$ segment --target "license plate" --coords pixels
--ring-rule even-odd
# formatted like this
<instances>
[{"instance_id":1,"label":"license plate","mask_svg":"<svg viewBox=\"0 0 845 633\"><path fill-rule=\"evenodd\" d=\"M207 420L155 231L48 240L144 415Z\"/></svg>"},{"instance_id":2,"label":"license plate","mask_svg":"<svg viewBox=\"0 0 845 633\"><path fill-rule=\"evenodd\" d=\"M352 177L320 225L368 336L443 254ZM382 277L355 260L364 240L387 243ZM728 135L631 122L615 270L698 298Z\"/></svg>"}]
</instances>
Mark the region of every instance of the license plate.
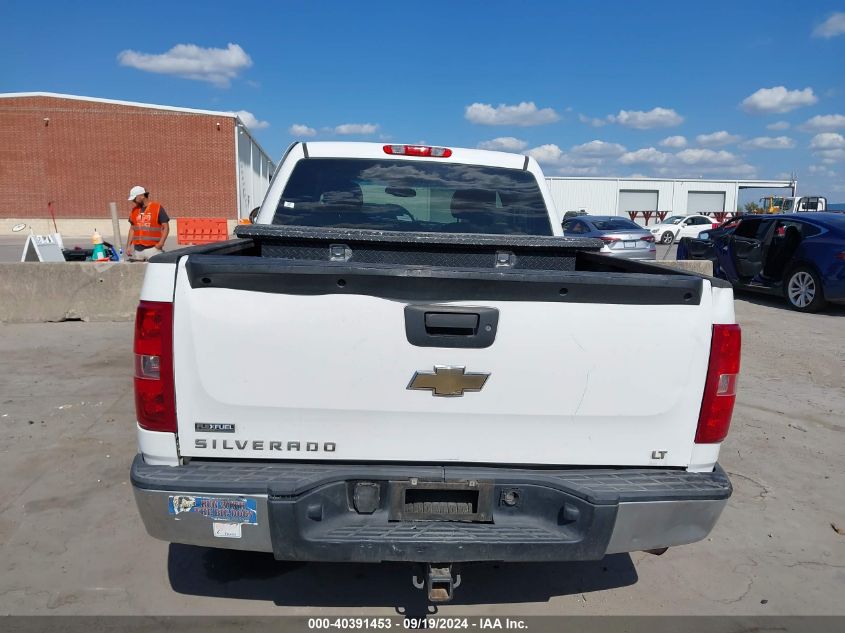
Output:
<instances>
[{"instance_id":1,"label":"license plate","mask_svg":"<svg viewBox=\"0 0 845 633\"><path fill-rule=\"evenodd\" d=\"M624 248L636 248L637 246L637 241L624 241Z\"/></svg>"}]
</instances>

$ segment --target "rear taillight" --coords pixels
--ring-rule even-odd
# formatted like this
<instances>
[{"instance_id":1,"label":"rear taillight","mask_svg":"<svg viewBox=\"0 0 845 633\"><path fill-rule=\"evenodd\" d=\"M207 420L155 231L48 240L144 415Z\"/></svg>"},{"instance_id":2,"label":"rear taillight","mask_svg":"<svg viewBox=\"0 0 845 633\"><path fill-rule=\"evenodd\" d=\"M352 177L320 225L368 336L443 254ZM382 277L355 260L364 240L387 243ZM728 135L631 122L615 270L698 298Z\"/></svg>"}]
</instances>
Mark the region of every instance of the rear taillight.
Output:
<instances>
[{"instance_id":1,"label":"rear taillight","mask_svg":"<svg viewBox=\"0 0 845 633\"><path fill-rule=\"evenodd\" d=\"M845 261L845 251L841 251L843 252L840 252L835 255L836 259L841 261Z\"/></svg>"},{"instance_id":2,"label":"rear taillight","mask_svg":"<svg viewBox=\"0 0 845 633\"><path fill-rule=\"evenodd\" d=\"M617 237L605 236L599 236L600 240L607 244L611 244L620 240L621 239Z\"/></svg>"},{"instance_id":3,"label":"rear taillight","mask_svg":"<svg viewBox=\"0 0 845 633\"><path fill-rule=\"evenodd\" d=\"M654 242L655 240L654 236L652 235L648 235L637 238L642 241L649 242Z\"/></svg>"},{"instance_id":4,"label":"rear taillight","mask_svg":"<svg viewBox=\"0 0 845 633\"><path fill-rule=\"evenodd\" d=\"M417 145L383 145L384 152L391 155L402 155L426 157L432 157L447 158L452 155L452 150L448 148Z\"/></svg>"},{"instance_id":5,"label":"rear taillight","mask_svg":"<svg viewBox=\"0 0 845 633\"><path fill-rule=\"evenodd\" d=\"M142 428L153 431L177 432L175 404L172 345L173 311L172 303L141 301L137 310L134 341L135 369L134 383L137 421Z\"/></svg>"},{"instance_id":6,"label":"rear taillight","mask_svg":"<svg viewBox=\"0 0 845 633\"><path fill-rule=\"evenodd\" d=\"M740 326L735 324L718 324L713 326L709 363L704 392L695 439L696 443L708 444L721 442L727 435L735 402L737 382L740 366L741 334Z\"/></svg>"}]
</instances>

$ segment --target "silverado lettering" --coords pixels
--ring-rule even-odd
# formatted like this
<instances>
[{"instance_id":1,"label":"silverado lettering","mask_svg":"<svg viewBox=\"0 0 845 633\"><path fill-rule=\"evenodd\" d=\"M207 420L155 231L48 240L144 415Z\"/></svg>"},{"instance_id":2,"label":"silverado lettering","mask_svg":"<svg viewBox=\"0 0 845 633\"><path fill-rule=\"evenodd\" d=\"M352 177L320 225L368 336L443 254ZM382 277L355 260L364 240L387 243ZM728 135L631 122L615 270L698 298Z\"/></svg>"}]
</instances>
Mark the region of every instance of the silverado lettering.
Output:
<instances>
[{"instance_id":1,"label":"silverado lettering","mask_svg":"<svg viewBox=\"0 0 845 633\"><path fill-rule=\"evenodd\" d=\"M254 451L276 451L301 452L301 442L289 442L256 440L251 441L245 440L234 440L234 445L227 440L218 440L216 439L208 440L204 438L195 438L194 443L194 448L202 450L215 450L219 447L224 450L245 450L249 447ZM336 452L336 443L332 442L324 442L321 444L317 442L305 442L305 448L306 452ZM267 448L264 447L266 442Z\"/></svg>"}]
</instances>

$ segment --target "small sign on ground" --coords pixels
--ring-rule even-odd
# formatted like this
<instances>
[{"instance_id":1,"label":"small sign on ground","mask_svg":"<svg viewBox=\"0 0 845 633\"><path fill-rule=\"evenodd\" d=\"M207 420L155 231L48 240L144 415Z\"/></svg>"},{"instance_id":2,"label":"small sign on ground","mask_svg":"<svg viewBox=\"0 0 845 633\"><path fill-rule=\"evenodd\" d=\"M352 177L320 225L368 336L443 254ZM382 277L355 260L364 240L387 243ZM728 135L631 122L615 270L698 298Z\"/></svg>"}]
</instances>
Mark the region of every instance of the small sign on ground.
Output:
<instances>
[{"instance_id":1,"label":"small sign on ground","mask_svg":"<svg viewBox=\"0 0 845 633\"><path fill-rule=\"evenodd\" d=\"M57 233L52 234L42 235L30 234L27 238L21 258L21 262L62 262L66 261L62 250L62 245L61 236Z\"/></svg>"}]
</instances>

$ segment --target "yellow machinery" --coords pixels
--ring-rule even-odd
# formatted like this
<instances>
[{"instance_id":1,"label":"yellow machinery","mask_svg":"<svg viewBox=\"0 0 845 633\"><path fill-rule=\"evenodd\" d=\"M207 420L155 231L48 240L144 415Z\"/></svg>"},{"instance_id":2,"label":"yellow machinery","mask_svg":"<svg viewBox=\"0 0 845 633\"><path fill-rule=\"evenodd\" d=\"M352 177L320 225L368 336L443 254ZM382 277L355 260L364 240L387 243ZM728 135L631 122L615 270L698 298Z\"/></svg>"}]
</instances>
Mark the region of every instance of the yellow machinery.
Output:
<instances>
[{"instance_id":1,"label":"yellow machinery","mask_svg":"<svg viewBox=\"0 0 845 633\"><path fill-rule=\"evenodd\" d=\"M783 207L784 197L780 196L768 196L760 199L760 209L756 213L765 214L773 214L780 213Z\"/></svg>"}]
</instances>

